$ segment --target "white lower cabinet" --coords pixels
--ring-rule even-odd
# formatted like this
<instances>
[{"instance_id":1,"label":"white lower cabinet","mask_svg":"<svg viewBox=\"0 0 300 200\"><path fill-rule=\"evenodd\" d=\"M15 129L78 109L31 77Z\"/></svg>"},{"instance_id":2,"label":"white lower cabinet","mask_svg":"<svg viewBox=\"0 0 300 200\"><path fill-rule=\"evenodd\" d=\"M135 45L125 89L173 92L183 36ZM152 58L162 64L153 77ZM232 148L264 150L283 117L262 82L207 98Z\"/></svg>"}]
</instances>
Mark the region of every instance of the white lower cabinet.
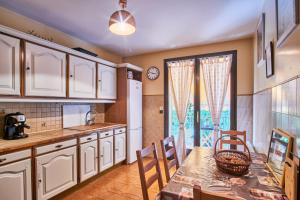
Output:
<instances>
[{"instance_id":1,"label":"white lower cabinet","mask_svg":"<svg viewBox=\"0 0 300 200\"><path fill-rule=\"evenodd\" d=\"M94 141L85 143L80 145L80 182L81 182L97 174L98 170L98 161L97 157L98 153L98 149L97 140Z\"/></svg>"},{"instance_id":2,"label":"white lower cabinet","mask_svg":"<svg viewBox=\"0 0 300 200\"><path fill-rule=\"evenodd\" d=\"M31 177L31 159L27 159L25 160L9 164L2 166L0 166L0 199L3 200L31 200L32 198Z\"/></svg>"},{"instance_id":3,"label":"white lower cabinet","mask_svg":"<svg viewBox=\"0 0 300 200\"><path fill-rule=\"evenodd\" d=\"M99 167L100 165L100 172L101 172L113 166L114 162L114 158L113 143L113 136L109 136L111 137L101 138L99 142L100 144L99 146L100 150L100 154L99 152L100 157L99 162L100 162Z\"/></svg>"},{"instance_id":4,"label":"white lower cabinet","mask_svg":"<svg viewBox=\"0 0 300 200\"><path fill-rule=\"evenodd\" d=\"M70 148L59 150L54 152L39 156L36 159L36 174L37 180L36 184L37 190L37 199L40 200L48 199L77 184L77 158L76 147L70 147Z\"/></svg>"},{"instance_id":5,"label":"white lower cabinet","mask_svg":"<svg viewBox=\"0 0 300 200\"><path fill-rule=\"evenodd\" d=\"M115 153L114 162L115 164L125 160L126 158L126 137L125 133L120 134L114 135Z\"/></svg>"}]
</instances>

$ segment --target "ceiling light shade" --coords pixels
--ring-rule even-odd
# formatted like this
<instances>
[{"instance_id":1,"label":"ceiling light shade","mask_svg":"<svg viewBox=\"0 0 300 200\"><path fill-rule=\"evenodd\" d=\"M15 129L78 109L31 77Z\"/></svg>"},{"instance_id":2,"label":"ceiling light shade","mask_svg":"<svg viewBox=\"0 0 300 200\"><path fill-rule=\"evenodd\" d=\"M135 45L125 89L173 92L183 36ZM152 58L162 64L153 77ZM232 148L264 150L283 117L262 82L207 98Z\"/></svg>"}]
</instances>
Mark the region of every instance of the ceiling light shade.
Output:
<instances>
[{"instance_id":1,"label":"ceiling light shade","mask_svg":"<svg viewBox=\"0 0 300 200\"><path fill-rule=\"evenodd\" d=\"M122 8L122 9L115 12L111 15L109 22L109 30L113 33L119 35L128 35L132 34L136 31L136 27L135 20L132 14L124 9L126 7L127 1L125 0L120 0L120 5Z\"/></svg>"}]
</instances>

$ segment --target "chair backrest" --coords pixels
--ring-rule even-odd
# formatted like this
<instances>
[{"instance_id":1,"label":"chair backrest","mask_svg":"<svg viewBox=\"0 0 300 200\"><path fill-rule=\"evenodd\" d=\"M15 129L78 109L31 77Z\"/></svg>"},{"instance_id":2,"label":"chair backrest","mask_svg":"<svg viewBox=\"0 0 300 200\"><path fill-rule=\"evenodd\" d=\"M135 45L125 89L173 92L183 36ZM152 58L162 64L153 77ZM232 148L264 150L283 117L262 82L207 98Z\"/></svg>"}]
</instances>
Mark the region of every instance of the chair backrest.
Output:
<instances>
[{"instance_id":1,"label":"chair backrest","mask_svg":"<svg viewBox=\"0 0 300 200\"><path fill-rule=\"evenodd\" d=\"M220 149L223 149L223 145L226 144L238 146L236 145L243 145L244 147L244 151L246 151L246 149L244 145L241 141L230 138L230 136L232 136L237 137L242 136L242 138L239 138L243 140L246 145L246 131L234 131L236 130L222 131L221 129L220 134L221 138L222 136L227 135L229 136L229 139L224 139L223 137L220 141Z\"/></svg>"},{"instance_id":2,"label":"chair backrest","mask_svg":"<svg viewBox=\"0 0 300 200\"><path fill-rule=\"evenodd\" d=\"M143 197L144 200L149 200L148 188L157 180L159 186L159 190L162 190L163 186L162 176L161 173L157 154L156 145L155 143L152 143L152 145L145 148L141 150L136 151L137 158L139 170L141 185L142 189ZM148 178L146 178L146 173L153 169L155 166L155 173ZM153 154L153 158L149 158L150 160L149 162L147 158L147 162L148 161L146 165L144 165L144 158L149 156Z\"/></svg>"},{"instance_id":3,"label":"chair backrest","mask_svg":"<svg viewBox=\"0 0 300 200\"><path fill-rule=\"evenodd\" d=\"M196 200L234 200L234 198L229 196L221 196L214 192L210 193L211 192L202 191L200 186L196 185L193 188L193 199Z\"/></svg>"},{"instance_id":4,"label":"chair backrest","mask_svg":"<svg viewBox=\"0 0 300 200\"><path fill-rule=\"evenodd\" d=\"M299 159L294 156L293 161L291 158L287 157L286 157L284 170L285 170L284 174L285 184L285 194L287 195L288 199L293 200L300 199L298 198L297 198L299 194L298 193L300 192L298 188L299 187L298 185L299 177L298 179L299 173Z\"/></svg>"},{"instance_id":5,"label":"chair backrest","mask_svg":"<svg viewBox=\"0 0 300 200\"><path fill-rule=\"evenodd\" d=\"M167 182L169 182L171 176L170 175L170 168L171 170L175 165L177 170L179 167L179 163L176 150L174 138L175 137L171 136L160 141L161 145L163 158L164 166L166 177ZM166 145L169 145L170 143L173 145L167 150L166 149Z\"/></svg>"}]
</instances>

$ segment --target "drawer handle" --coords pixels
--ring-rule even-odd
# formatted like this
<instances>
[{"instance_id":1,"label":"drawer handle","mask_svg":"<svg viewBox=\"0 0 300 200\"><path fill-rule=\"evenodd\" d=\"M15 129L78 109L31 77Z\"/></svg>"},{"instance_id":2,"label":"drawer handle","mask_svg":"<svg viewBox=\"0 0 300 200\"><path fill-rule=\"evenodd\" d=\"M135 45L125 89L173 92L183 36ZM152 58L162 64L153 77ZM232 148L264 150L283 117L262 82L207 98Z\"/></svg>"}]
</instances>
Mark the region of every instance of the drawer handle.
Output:
<instances>
[{"instance_id":1,"label":"drawer handle","mask_svg":"<svg viewBox=\"0 0 300 200\"><path fill-rule=\"evenodd\" d=\"M110 133L106 133L105 136L108 136L109 134Z\"/></svg>"},{"instance_id":2,"label":"drawer handle","mask_svg":"<svg viewBox=\"0 0 300 200\"><path fill-rule=\"evenodd\" d=\"M88 141L92 140L92 138L87 138Z\"/></svg>"},{"instance_id":3,"label":"drawer handle","mask_svg":"<svg viewBox=\"0 0 300 200\"><path fill-rule=\"evenodd\" d=\"M2 158L1 160L0 158L0 163L6 161L7 159L6 158Z\"/></svg>"},{"instance_id":4,"label":"drawer handle","mask_svg":"<svg viewBox=\"0 0 300 200\"><path fill-rule=\"evenodd\" d=\"M60 145L56 145L55 148L60 148L64 145L58 144Z\"/></svg>"},{"instance_id":5,"label":"drawer handle","mask_svg":"<svg viewBox=\"0 0 300 200\"><path fill-rule=\"evenodd\" d=\"M103 158L105 156L101 155L99 156Z\"/></svg>"}]
</instances>

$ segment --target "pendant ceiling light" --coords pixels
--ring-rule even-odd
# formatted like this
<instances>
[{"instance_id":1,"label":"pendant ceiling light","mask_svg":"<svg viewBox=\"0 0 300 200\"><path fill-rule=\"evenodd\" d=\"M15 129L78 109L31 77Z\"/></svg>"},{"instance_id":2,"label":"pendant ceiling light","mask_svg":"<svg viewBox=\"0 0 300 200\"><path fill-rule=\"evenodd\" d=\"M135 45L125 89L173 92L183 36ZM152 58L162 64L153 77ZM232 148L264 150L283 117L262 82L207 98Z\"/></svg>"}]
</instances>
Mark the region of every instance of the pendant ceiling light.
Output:
<instances>
[{"instance_id":1,"label":"pendant ceiling light","mask_svg":"<svg viewBox=\"0 0 300 200\"><path fill-rule=\"evenodd\" d=\"M136 30L136 26L134 17L132 16L130 12L126 11L125 9L127 5L127 0L119 0L119 2L121 9L113 13L110 18L109 23L109 30L113 33L119 35L128 35L133 34Z\"/></svg>"}]
</instances>

